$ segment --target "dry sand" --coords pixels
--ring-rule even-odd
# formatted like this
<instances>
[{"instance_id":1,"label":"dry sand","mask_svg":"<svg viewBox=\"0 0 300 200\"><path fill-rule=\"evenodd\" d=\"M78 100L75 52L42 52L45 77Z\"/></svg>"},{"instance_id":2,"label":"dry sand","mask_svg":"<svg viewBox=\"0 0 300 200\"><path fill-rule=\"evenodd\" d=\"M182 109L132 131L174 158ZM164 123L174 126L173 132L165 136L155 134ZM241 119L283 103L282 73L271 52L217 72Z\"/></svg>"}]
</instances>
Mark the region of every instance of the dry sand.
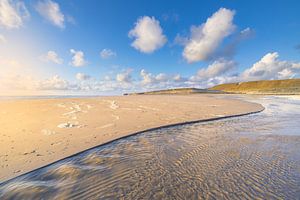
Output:
<instances>
[{"instance_id":1,"label":"dry sand","mask_svg":"<svg viewBox=\"0 0 300 200\"><path fill-rule=\"evenodd\" d=\"M84 150L136 132L156 127L190 121L242 114L258 111L264 109L261 105L242 101L217 98L220 95L203 95L178 96L172 95L158 96L121 96L115 97L48 99L14 100L0 100L0 182L42 166Z\"/></svg>"}]
</instances>

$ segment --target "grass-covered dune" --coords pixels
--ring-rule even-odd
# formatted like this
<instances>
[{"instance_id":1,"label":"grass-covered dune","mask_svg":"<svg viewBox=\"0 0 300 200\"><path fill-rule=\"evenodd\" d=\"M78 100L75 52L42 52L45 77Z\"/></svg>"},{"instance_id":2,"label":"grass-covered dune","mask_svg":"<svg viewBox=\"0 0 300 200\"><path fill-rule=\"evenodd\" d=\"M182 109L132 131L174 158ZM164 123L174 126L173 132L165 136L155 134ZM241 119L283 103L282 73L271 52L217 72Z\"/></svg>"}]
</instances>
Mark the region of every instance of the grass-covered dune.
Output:
<instances>
[{"instance_id":1,"label":"grass-covered dune","mask_svg":"<svg viewBox=\"0 0 300 200\"><path fill-rule=\"evenodd\" d=\"M233 83L221 84L208 89L188 88L178 88L162 90L151 91L135 93L127 93L123 95L155 95L172 94L176 95L177 94L181 95L190 94L199 94L203 93L216 94L232 93L243 94L268 94L273 95L271 94L278 95L296 95L294 94L300 95L300 79L288 79L284 80L266 80L246 82Z\"/></svg>"},{"instance_id":2,"label":"grass-covered dune","mask_svg":"<svg viewBox=\"0 0 300 200\"><path fill-rule=\"evenodd\" d=\"M230 93L234 93L255 94L278 94L285 95L300 94L300 79L287 79L285 80L269 80L255 81L247 82L231 83L218 85L211 88L208 89L210 90L218 90Z\"/></svg>"},{"instance_id":3,"label":"grass-covered dune","mask_svg":"<svg viewBox=\"0 0 300 200\"><path fill-rule=\"evenodd\" d=\"M191 88L174 88L176 89L172 89L160 90L152 91L136 93L124 94L125 95L153 95L170 94L190 94L207 93L225 93L223 92L212 90L205 89Z\"/></svg>"}]
</instances>

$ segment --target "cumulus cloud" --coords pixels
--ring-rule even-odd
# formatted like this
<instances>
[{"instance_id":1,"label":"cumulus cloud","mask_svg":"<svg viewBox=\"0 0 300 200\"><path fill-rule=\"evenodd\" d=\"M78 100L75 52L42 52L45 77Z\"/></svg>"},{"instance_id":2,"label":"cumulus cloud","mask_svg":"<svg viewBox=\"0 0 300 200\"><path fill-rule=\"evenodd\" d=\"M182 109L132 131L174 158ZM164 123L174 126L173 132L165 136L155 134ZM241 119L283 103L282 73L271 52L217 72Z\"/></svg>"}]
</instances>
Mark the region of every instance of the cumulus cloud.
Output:
<instances>
[{"instance_id":1,"label":"cumulus cloud","mask_svg":"<svg viewBox=\"0 0 300 200\"><path fill-rule=\"evenodd\" d=\"M0 26L2 26L8 29L12 29L21 27L23 25L25 18L26 20L29 16L29 13L23 1L1 0L0 3Z\"/></svg>"},{"instance_id":2,"label":"cumulus cloud","mask_svg":"<svg viewBox=\"0 0 300 200\"><path fill-rule=\"evenodd\" d=\"M127 83L119 82L115 80L108 80L100 81L93 79L87 75L76 75L76 77L82 80L85 79L91 79L91 81L81 81L73 83L63 78L58 75L55 75L49 78L41 80L35 79L30 76L22 75L6 75L4 76L0 74L0 91L9 94L34 94L31 92L35 92L37 94L49 94L49 92L52 94L66 94L66 92L74 94L75 93L79 93L86 92L95 94L99 92L103 92L114 91L122 92L124 90L129 90L134 87L134 83Z\"/></svg>"},{"instance_id":3,"label":"cumulus cloud","mask_svg":"<svg viewBox=\"0 0 300 200\"><path fill-rule=\"evenodd\" d=\"M149 84L153 83L155 80L152 74L147 72L147 71L143 69L140 71L140 75L142 78L142 84L146 85Z\"/></svg>"},{"instance_id":4,"label":"cumulus cloud","mask_svg":"<svg viewBox=\"0 0 300 200\"><path fill-rule=\"evenodd\" d=\"M283 61L279 60L279 55L276 51L272 53L269 53L262 57L258 62L254 63L251 67L247 68L241 73L233 73L236 68L237 64L233 61L223 60L219 60L214 62L205 69L200 69L196 75L190 77L189 81L189 85L204 88L213 86L219 84L234 82L241 82L261 80L287 79L293 78L299 76L300 70L300 62L287 61Z\"/></svg>"},{"instance_id":5,"label":"cumulus cloud","mask_svg":"<svg viewBox=\"0 0 300 200\"><path fill-rule=\"evenodd\" d=\"M57 75L44 80L35 80L30 77L22 76L16 76L12 77L3 73L0 79L0 90L4 88L7 92L13 89L22 91L29 90L33 90L65 92L64 90L72 92L89 92L94 93L111 91L117 93L148 90L165 89L179 87L192 87L205 88L224 83L233 82L249 81L267 79L282 79L298 77L300 74L300 62L288 61L280 60L277 52L272 53L268 53L250 67L238 74L237 65L233 60L220 59L213 62L205 68L201 69L193 76L189 78L183 77L179 74L174 74L176 75L161 73L154 74L142 69L140 72L140 78L136 79L133 78L131 69L124 70L119 73L112 73L98 80L83 73L77 73L76 76L77 81L71 82Z\"/></svg>"},{"instance_id":6,"label":"cumulus cloud","mask_svg":"<svg viewBox=\"0 0 300 200\"><path fill-rule=\"evenodd\" d=\"M190 77L188 81L186 81L188 86L190 87L194 87L203 88L211 87L218 84L223 84L221 83L236 81L237 79L236 74L233 74L235 68L236 70L237 66L237 63L231 60L221 59L214 61L213 63L209 65L205 68L200 69L196 74Z\"/></svg>"},{"instance_id":7,"label":"cumulus cloud","mask_svg":"<svg viewBox=\"0 0 300 200\"><path fill-rule=\"evenodd\" d=\"M132 78L131 74L132 70L130 69L126 70L125 72L117 74L116 76L116 80L121 83L130 83L132 82Z\"/></svg>"},{"instance_id":8,"label":"cumulus cloud","mask_svg":"<svg viewBox=\"0 0 300 200\"><path fill-rule=\"evenodd\" d=\"M104 78L105 81L110 81L111 79L112 78L108 75L105 75Z\"/></svg>"},{"instance_id":9,"label":"cumulus cloud","mask_svg":"<svg viewBox=\"0 0 300 200\"><path fill-rule=\"evenodd\" d=\"M73 55L72 60L70 64L75 67L79 67L83 66L87 64L87 60L86 62L84 58L84 53L81 51L77 51L73 49L70 49L70 53Z\"/></svg>"},{"instance_id":10,"label":"cumulus cloud","mask_svg":"<svg viewBox=\"0 0 300 200\"><path fill-rule=\"evenodd\" d=\"M80 81L84 81L89 79L92 78L88 75L83 73L77 73L76 75L76 79Z\"/></svg>"},{"instance_id":11,"label":"cumulus cloud","mask_svg":"<svg viewBox=\"0 0 300 200\"><path fill-rule=\"evenodd\" d=\"M51 0L42 0L37 3L36 8L37 12L43 17L47 20L51 22L52 24L61 28L64 28L65 26L65 17L63 13L61 12L59 4Z\"/></svg>"},{"instance_id":12,"label":"cumulus cloud","mask_svg":"<svg viewBox=\"0 0 300 200\"><path fill-rule=\"evenodd\" d=\"M174 75L172 79L173 79L174 82L184 82L188 80L188 79L183 77L179 74L175 74L177 75Z\"/></svg>"},{"instance_id":13,"label":"cumulus cloud","mask_svg":"<svg viewBox=\"0 0 300 200\"><path fill-rule=\"evenodd\" d=\"M6 43L6 38L2 35L0 33L0 45L2 43Z\"/></svg>"},{"instance_id":14,"label":"cumulus cloud","mask_svg":"<svg viewBox=\"0 0 300 200\"><path fill-rule=\"evenodd\" d=\"M110 49L103 49L100 53L101 58L106 59L113 57L115 57L117 55L116 52L115 52Z\"/></svg>"},{"instance_id":15,"label":"cumulus cloud","mask_svg":"<svg viewBox=\"0 0 300 200\"><path fill-rule=\"evenodd\" d=\"M200 69L197 73L197 79L204 80L205 80L216 77L222 75L224 76L227 73L232 70L236 67L236 63L233 61L221 59L216 61L215 61L206 68L202 69Z\"/></svg>"},{"instance_id":16,"label":"cumulus cloud","mask_svg":"<svg viewBox=\"0 0 300 200\"><path fill-rule=\"evenodd\" d=\"M174 76L171 76L164 73L160 73L156 75L152 74L153 73L149 73L144 69L143 68L140 72L140 75L142 79L141 82L142 85L147 85L160 84L168 82L172 82L175 81L175 82L180 80L181 81L183 80L181 76L178 74Z\"/></svg>"},{"instance_id":17,"label":"cumulus cloud","mask_svg":"<svg viewBox=\"0 0 300 200\"><path fill-rule=\"evenodd\" d=\"M208 60L212 55L218 47L225 37L226 37L233 33L235 26L233 23L233 20L235 12L231 10L225 8L221 8L216 12L210 17L209 17L205 23L199 26L191 26L191 34L188 41L185 45L183 53L183 57L190 63L199 61Z\"/></svg>"},{"instance_id":18,"label":"cumulus cloud","mask_svg":"<svg viewBox=\"0 0 300 200\"><path fill-rule=\"evenodd\" d=\"M140 51L144 53L151 53L157 49L161 48L167 41L166 37L163 33L163 31L158 20L157 20L153 17L146 16L139 18L135 25L135 26L128 34L130 38L134 38L134 40L131 45L131 46Z\"/></svg>"},{"instance_id":19,"label":"cumulus cloud","mask_svg":"<svg viewBox=\"0 0 300 200\"><path fill-rule=\"evenodd\" d=\"M163 73L159 73L159 74L155 76L155 80L157 80L159 82L163 82L168 80L168 76L167 75Z\"/></svg>"},{"instance_id":20,"label":"cumulus cloud","mask_svg":"<svg viewBox=\"0 0 300 200\"><path fill-rule=\"evenodd\" d=\"M54 75L54 76L38 83L38 89L43 90L66 90L70 89L70 85L68 81L62 78L58 75Z\"/></svg>"},{"instance_id":21,"label":"cumulus cloud","mask_svg":"<svg viewBox=\"0 0 300 200\"><path fill-rule=\"evenodd\" d=\"M57 53L54 51L48 51L46 54L41 56L41 60L45 61L46 62L52 62L57 64L61 64L63 63L63 59L59 57Z\"/></svg>"},{"instance_id":22,"label":"cumulus cloud","mask_svg":"<svg viewBox=\"0 0 300 200\"><path fill-rule=\"evenodd\" d=\"M278 78L281 79L287 79L292 78L297 74L295 73L290 69L286 69L288 68L281 70L283 71L278 72Z\"/></svg>"},{"instance_id":23,"label":"cumulus cloud","mask_svg":"<svg viewBox=\"0 0 300 200\"><path fill-rule=\"evenodd\" d=\"M272 52L274 53L269 53L264 56L257 62L251 67L247 69L241 74L241 78L248 81L255 80L270 79L274 79L291 78L297 74L295 73L299 73L300 67L300 63L288 61L280 61L279 58L279 54L276 52Z\"/></svg>"},{"instance_id":24,"label":"cumulus cloud","mask_svg":"<svg viewBox=\"0 0 300 200\"><path fill-rule=\"evenodd\" d=\"M147 87L145 88L152 89L159 89L170 88L187 86L187 83L185 83L189 80L187 78L183 78L180 74L172 75L168 75L164 73L160 73L156 75L147 72L146 70L142 69L140 72L141 79L140 84L142 88Z\"/></svg>"}]
</instances>

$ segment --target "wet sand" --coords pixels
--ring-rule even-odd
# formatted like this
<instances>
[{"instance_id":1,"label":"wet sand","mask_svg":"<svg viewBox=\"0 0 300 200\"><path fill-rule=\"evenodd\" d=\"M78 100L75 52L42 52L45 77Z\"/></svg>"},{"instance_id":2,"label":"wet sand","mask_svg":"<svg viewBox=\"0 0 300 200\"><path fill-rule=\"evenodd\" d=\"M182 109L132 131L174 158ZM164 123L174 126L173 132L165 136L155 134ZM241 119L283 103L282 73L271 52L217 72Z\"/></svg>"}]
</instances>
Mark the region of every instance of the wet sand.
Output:
<instances>
[{"instance_id":1,"label":"wet sand","mask_svg":"<svg viewBox=\"0 0 300 200\"><path fill-rule=\"evenodd\" d=\"M130 96L116 97L48 99L12 100L0 100L0 182L32 170L76 153L107 142L144 130L167 125L191 121L222 117L249 113L258 111L263 109L262 105L237 100L217 98L220 95L202 95L180 96L170 95L160 96Z\"/></svg>"}]
</instances>

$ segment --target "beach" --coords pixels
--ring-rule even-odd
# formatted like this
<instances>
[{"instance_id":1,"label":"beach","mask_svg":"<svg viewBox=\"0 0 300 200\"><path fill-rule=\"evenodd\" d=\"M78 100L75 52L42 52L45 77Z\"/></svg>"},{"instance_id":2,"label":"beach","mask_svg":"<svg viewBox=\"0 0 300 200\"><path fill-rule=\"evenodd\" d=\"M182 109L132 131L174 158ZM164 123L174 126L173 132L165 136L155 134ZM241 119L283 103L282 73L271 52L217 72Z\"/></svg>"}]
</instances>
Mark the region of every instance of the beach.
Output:
<instances>
[{"instance_id":1,"label":"beach","mask_svg":"<svg viewBox=\"0 0 300 200\"><path fill-rule=\"evenodd\" d=\"M222 95L200 94L202 95L152 95L100 97L86 98L66 98L44 99L9 99L0 101L0 170L0 182L4 181L61 159L93 147L142 131L158 127L187 122L199 120L213 119L222 117L245 114L264 110L260 104L231 99L222 98Z\"/></svg>"}]
</instances>

